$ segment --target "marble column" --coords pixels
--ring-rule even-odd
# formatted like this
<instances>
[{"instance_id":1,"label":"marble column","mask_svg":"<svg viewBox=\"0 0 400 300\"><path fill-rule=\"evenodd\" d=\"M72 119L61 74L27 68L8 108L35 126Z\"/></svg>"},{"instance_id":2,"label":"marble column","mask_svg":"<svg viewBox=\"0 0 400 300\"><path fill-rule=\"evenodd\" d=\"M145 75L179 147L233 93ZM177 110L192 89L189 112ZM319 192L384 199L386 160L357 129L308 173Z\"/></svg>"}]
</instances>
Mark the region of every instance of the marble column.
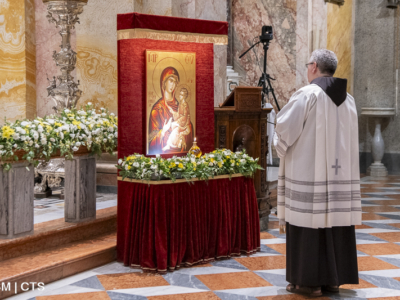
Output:
<instances>
[{"instance_id":1,"label":"marble column","mask_svg":"<svg viewBox=\"0 0 400 300\"><path fill-rule=\"evenodd\" d=\"M75 223L97 218L96 217L96 158L93 156L85 155L83 156L77 156L70 160L65 160L65 192L64 190L65 198L65 221Z\"/></svg>"},{"instance_id":2,"label":"marble column","mask_svg":"<svg viewBox=\"0 0 400 300\"><path fill-rule=\"evenodd\" d=\"M17 119L32 118L36 115L36 110L35 57L35 9L34 0L2 0L0 3L0 125L4 122L5 116L9 122Z\"/></svg>"},{"instance_id":3,"label":"marble column","mask_svg":"<svg viewBox=\"0 0 400 300\"><path fill-rule=\"evenodd\" d=\"M4 171L0 166L0 239L5 239L16 238L32 234L34 230L34 196L33 192L34 182L34 167L26 162L22 162L20 163L13 163L11 171Z\"/></svg>"}]
</instances>

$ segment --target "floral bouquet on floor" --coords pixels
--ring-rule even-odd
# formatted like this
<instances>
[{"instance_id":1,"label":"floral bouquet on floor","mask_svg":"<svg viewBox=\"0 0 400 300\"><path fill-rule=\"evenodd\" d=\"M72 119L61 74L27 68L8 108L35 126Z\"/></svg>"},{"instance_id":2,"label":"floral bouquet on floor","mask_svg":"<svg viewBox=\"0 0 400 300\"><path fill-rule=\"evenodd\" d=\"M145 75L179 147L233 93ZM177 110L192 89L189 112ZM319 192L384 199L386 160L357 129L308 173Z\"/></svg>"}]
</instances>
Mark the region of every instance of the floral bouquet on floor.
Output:
<instances>
[{"instance_id":1,"label":"floral bouquet on floor","mask_svg":"<svg viewBox=\"0 0 400 300\"><path fill-rule=\"evenodd\" d=\"M174 181L179 178L184 178L189 182L196 178L202 180L207 180L218 175L224 175L241 174L248 177L253 176L257 170L262 169L258 162L258 158L255 159L247 155L245 151L239 152L235 152L225 149L217 149L198 158L191 154L181 157L174 157L166 159L162 158L158 155L154 158L145 157L144 155L136 154L128 156L123 159L119 159L117 167L123 179L127 178L147 181L152 180L170 179Z\"/></svg>"},{"instance_id":2,"label":"floral bouquet on floor","mask_svg":"<svg viewBox=\"0 0 400 300\"><path fill-rule=\"evenodd\" d=\"M85 147L93 154L100 154L103 152L113 153L117 145L117 118L113 113L109 113L107 109L101 108L98 113L90 103L82 109L64 109L59 116L55 115L46 116L42 118L38 117L33 120L19 120L13 123L6 122L0 129L0 161L6 171L12 167L10 163L3 162L16 161L23 159L36 164L38 159L43 159L48 160L57 153L59 156L63 156L67 159L72 159L74 152L78 151L81 147ZM24 154L18 157L19 152Z\"/></svg>"}]
</instances>

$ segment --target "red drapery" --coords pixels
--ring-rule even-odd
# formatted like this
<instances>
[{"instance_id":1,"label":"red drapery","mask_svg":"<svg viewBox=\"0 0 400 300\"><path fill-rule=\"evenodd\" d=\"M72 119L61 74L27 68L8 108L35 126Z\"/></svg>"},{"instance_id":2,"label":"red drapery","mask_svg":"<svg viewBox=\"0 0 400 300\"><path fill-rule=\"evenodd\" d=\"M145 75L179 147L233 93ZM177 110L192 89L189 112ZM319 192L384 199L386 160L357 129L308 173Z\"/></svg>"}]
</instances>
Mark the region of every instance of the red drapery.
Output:
<instances>
[{"instance_id":1,"label":"red drapery","mask_svg":"<svg viewBox=\"0 0 400 300\"><path fill-rule=\"evenodd\" d=\"M258 207L253 180L243 177L229 178L211 180L207 182L197 180L193 186L185 182L181 183L156 185L118 181L118 217L117 250L118 260L129 266L142 268L148 271L164 272L185 266L212 261L216 259L252 253L260 249Z\"/></svg>"},{"instance_id":2,"label":"red drapery","mask_svg":"<svg viewBox=\"0 0 400 300\"><path fill-rule=\"evenodd\" d=\"M145 39L134 39L130 40L122 40L118 41L118 122L118 159L136 153L146 153L146 139L145 135L147 123L146 122L146 85L145 49L154 50L183 51L196 52L196 135L198 144L204 153L210 152L214 150L214 81L213 44L203 44L180 42L160 41ZM161 155L164 157L170 157L173 155Z\"/></svg>"},{"instance_id":3,"label":"red drapery","mask_svg":"<svg viewBox=\"0 0 400 300\"><path fill-rule=\"evenodd\" d=\"M186 32L202 34L224 35L228 35L228 22L183 18L152 15L133 13L127 13L125 14L119 14L117 20L117 30L133 29L137 28L163 31Z\"/></svg>"}]
</instances>

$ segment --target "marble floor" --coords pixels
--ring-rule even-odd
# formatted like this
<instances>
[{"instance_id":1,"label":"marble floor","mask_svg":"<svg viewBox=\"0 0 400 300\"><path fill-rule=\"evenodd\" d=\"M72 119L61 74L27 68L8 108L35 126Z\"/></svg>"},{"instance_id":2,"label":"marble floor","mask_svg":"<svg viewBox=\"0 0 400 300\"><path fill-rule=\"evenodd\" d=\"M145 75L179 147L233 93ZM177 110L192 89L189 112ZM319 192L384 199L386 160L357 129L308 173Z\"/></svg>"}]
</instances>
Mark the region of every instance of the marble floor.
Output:
<instances>
[{"instance_id":1,"label":"marble floor","mask_svg":"<svg viewBox=\"0 0 400 300\"><path fill-rule=\"evenodd\" d=\"M48 198L34 199L34 224L50 221L58 219L64 218L64 200L61 200L57 194ZM112 207L117 205L117 194L96 193L96 210Z\"/></svg>"},{"instance_id":2,"label":"marble floor","mask_svg":"<svg viewBox=\"0 0 400 300\"><path fill-rule=\"evenodd\" d=\"M8 298L14 300L70 300L74 299L93 300L190 300L210 300L214 299L231 300L267 300L271 299L294 300L307 298L286 292L285 267L285 235L279 235L277 218L271 215L270 230L261 233L261 252L251 256L219 261L197 267L185 268L163 276L143 273L139 270L131 269L116 262L45 285L45 291L33 291ZM343 299L378 299L383 300L400 299L400 176L391 176L382 181L375 181L368 177L362 178L363 224L356 227L360 284L341 286L340 294L327 294L320 298L336 300Z\"/></svg>"}]
</instances>

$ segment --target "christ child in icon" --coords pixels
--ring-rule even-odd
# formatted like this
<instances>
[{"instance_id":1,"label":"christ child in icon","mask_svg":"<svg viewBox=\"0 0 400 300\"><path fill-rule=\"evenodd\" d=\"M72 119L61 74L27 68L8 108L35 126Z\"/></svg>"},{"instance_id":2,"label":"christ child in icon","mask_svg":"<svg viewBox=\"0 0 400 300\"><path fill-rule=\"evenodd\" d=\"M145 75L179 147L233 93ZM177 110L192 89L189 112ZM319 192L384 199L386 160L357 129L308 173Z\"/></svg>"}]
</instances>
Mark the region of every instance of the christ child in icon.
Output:
<instances>
[{"instance_id":1,"label":"christ child in icon","mask_svg":"<svg viewBox=\"0 0 400 300\"><path fill-rule=\"evenodd\" d=\"M191 133L190 122L190 111L189 106L187 102L188 95L188 91L186 88L182 88L179 95L179 105L177 113L173 109L169 108L174 120L171 124L172 131L168 139L167 144L163 149L163 152L172 148L183 148L185 151L187 148L185 136L189 135Z\"/></svg>"}]
</instances>

